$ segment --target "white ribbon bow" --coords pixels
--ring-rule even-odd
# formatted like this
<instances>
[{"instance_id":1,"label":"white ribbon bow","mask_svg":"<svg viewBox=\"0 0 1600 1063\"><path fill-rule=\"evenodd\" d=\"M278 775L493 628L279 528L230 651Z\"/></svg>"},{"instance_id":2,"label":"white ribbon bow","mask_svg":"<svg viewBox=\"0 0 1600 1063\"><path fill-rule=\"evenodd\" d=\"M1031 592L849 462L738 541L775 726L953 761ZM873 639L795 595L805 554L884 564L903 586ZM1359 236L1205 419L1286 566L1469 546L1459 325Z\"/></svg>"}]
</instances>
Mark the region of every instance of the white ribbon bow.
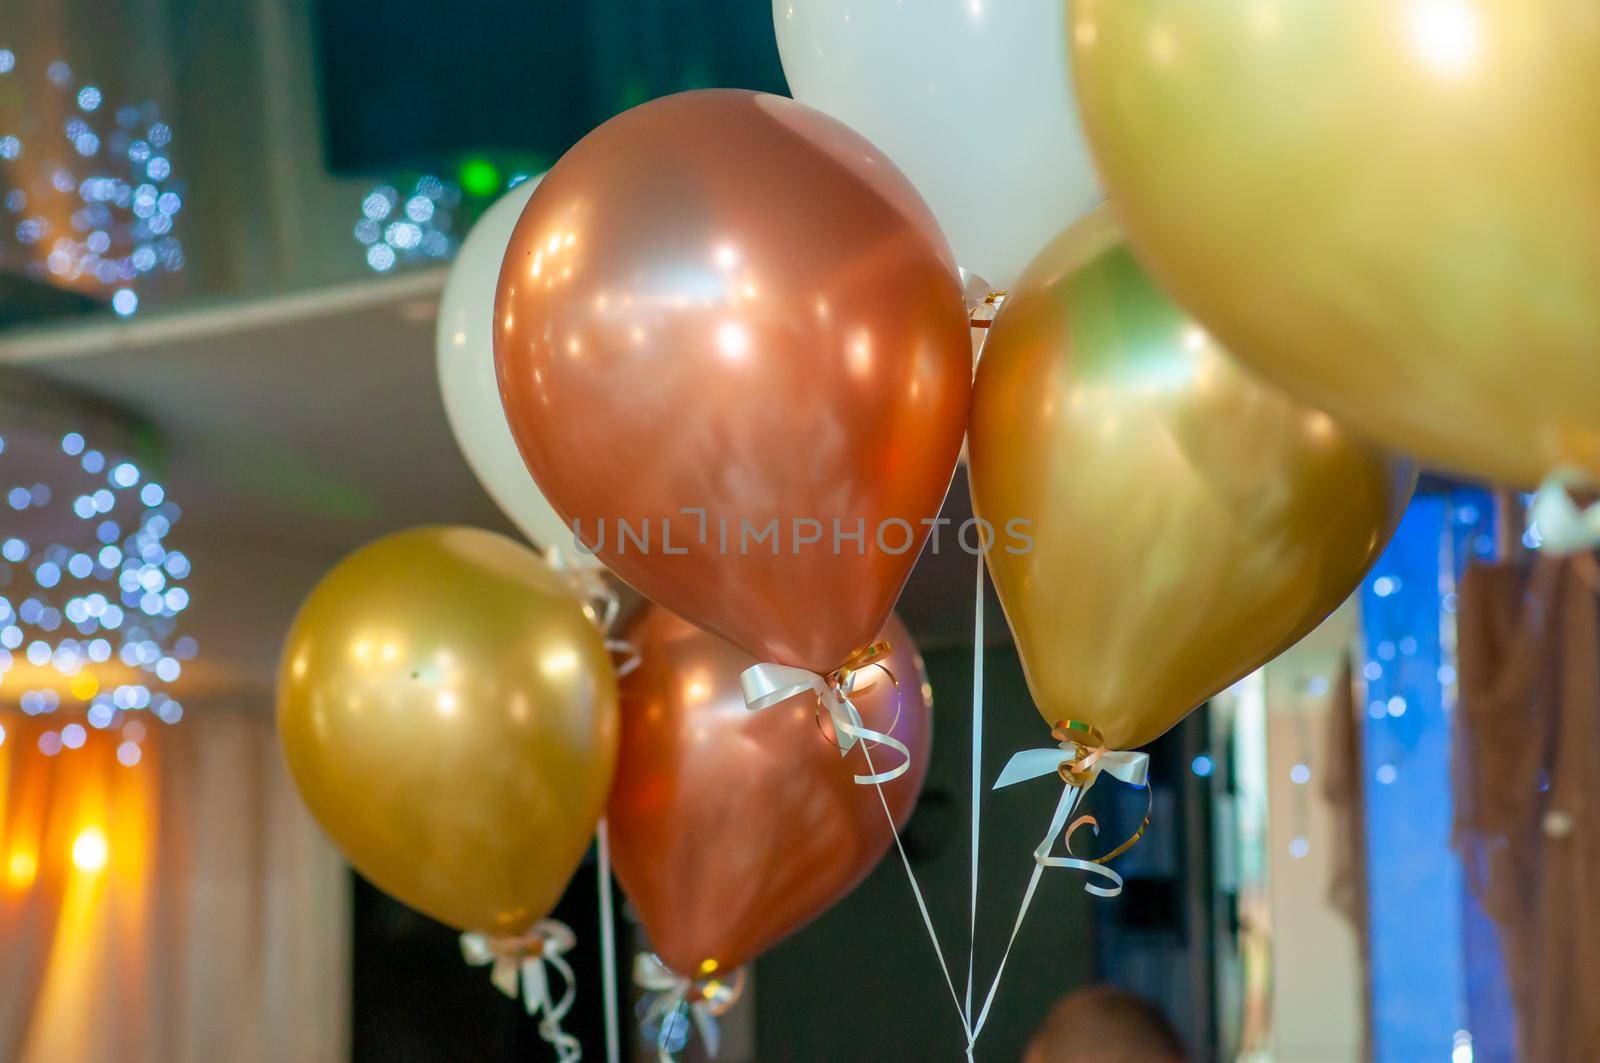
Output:
<instances>
[{"instance_id":1,"label":"white ribbon bow","mask_svg":"<svg viewBox=\"0 0 1600 1063\"><path fill-rule=\"evenodd\" d=\"M858 711L848 697L856 687L860 671L849 671L842 682L801 668L763 662L748 668L739 677L748 711L759 711L769 708L807 691L814 692L821 706L830 716L841 757L846 756L859 740L884 746L896 752L901 760L893 767L879 773L872 764L868 747L864 745L870 774L855 774L854 781L862 785L877 785L888 782L904 774L910 768L910 751L906 745L890 735L866 727Z\"/></svg>"},{"instance_id":2,"label":"white ribbon bow","mask_svg":"<svg viewBox=\"0 0 1600 1063\"><path fill-rule=\"evenodd\" d=\"M1591 482L1589 476L1574 468L1563 468L1555 471L1543 482L1530 505L1527 516L1529 528L1536 526L1542 551L1559 556L1582 553L1600 546L1600 503L1581 509L1570 497L1569 488Z\"/></svg>"},{"instance_id":3,"label":"white ribbon bow","mask_svg":"<svg viewBox=\"0 0 1600 1063\"><path fill-rule=\"evenodd\" d=\"M1147 786L1148 757L1146 753L1112 750L1095 750L1069 737L1055 747L1020 751L1011 758L992 787L998 789L1057 773L1063 764L1093 751L1097 754L1086 768L1087 780L1081 785L1068 784L1064 788L1048 830L1033 853L1037 868L1069 868L1081 871L1107 881L1107 886L1085 883L1085 891L1099 896L1114 897L1121 893L1121 876L1101 863L1074 857L1053 857L1048 855L1067 826L1070 815L1101 774L1107 773L1132 787Z\"/></svg>"},{"instance_id":4,"label":"white ribbon bow","mask_svg":"<svg viewBox=\"0 0 1600 1063\"><path fill-rule=\"evenodd\" d=\"M1063 754L1075 755L1077 743L1067 740L1055 747L1020 751L1010 759L991 789L999 789L1047 775L1055 774L1063 761ZM1141 787L1146 785L1148 769L1148 755L1144 753L1108 750L1102 754L1091 770L1093 776L1106 771L1130 786Z\"/></svg>"},{"instance_id":5,"label":"white ribbon bow","mask_svg":"<svg viewBox=\"0 0 1600 1063\"><path fill-rule=\"evenodd\" d=\"M511 999L521 998L528 1014L539 1015L539 1034L556 1049L560 1063L578 1063L583 1058L579 1039L561 1029L561 1021L572 1007L575 997L575 979L572 969L563 957L576 943L571 929L556 920L541 920L526 933L516 937L497 937L475 932L461 934L460 945L465 962L472 966L490 966L490 980L495 987ZM552 998L547 964L563 979L565 989L559 1000Z\"/></svg>"},{"instance_id":6,"label":"white ribbon bow","mask_svg":"<svg viewBox=\"0 0 1600 1063\"><path fill-rule=\"evenodd\" d=\"M642 1004L641 1025L658 1025L657 1043L659 1063L672 1063L673 1057L671 1045L672 1019L686 1009L691 1017L709 1056L713 1058L718 1054L720 1033L713 1004L702 998L690 999L695 987L691 979L673 972L653 953L641 952L634 957L633 982L647 992Z\"/></svg>"}]
</instances>

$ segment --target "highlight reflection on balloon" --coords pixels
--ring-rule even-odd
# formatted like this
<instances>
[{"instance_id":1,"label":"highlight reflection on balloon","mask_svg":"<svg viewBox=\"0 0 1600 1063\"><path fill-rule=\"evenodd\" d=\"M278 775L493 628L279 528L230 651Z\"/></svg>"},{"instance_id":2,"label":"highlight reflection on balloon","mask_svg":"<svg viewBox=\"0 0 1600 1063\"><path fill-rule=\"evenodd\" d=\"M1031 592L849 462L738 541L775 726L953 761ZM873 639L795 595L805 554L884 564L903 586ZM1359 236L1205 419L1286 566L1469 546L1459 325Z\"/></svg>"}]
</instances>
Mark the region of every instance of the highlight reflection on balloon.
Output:
<instances>
[{"instance_id":1,"label":"highlight reflection on balloon","mask_svg":"<svg viewBox=\"0 0 1600 1063\"><path fill-rule=\"evenodd\" d=\"M949 485L961 443L970 391L970 338L960 283L939 228L909 182L873 147L840 123L789 99L717 89L666 97L622 113L581 140L547 175L518 223L500 278L495 345L506 412L528 467L556 510L576 521L607 567L642 593L764 659L827 674L868 643L885 621Z\"/></svg>"},{"instance_id":2,"label":"highlight reflection on balloon","mask_svg":"<svg viewBox=\"0 0 1600 1063\"><path fill-rule=\"evenodd\" d=\"M470 528L428 527L392 535L355 552L330 571L304 603L288 635L279 676L278 725L289 767L308 808L344 855L364 876L409 905L460 929L515 935L550 913L590 842L611 782L617 739L615 675L601 636L564 583L528 549L502 536Z\"/></svg>"},{"instance_id":3,"label":"highlight reflection on balloon","mask_svg":"<svg viewBox=\"0 0 1600 1063\"><path fill-rule=\"evenodd\" d=\"M1238 357L1370 436L1449 469L1526 487L1563 464L1600 475L1600 97L1600 9L1590 0L1340 0L1332 2L1177 0L1076 0L1071 7L1078 96L1107 191L1137 253L1163 285Z\"/></svg>"},{"instance_id":4,"label":"highlight reflection on balloon","mask_svg":"<svg viewBox=\"0 0 1600 1063\"><path fill-rule=\"evenodd\" d=\"M651 947L673 970L690 977L733 971L815 917L849 892L881 858L893 840L876 791L853 782L853 772L864 770L859 753L842 762L809 694L756 713L746 710L738 676L754 659L659 607L651 606L636 618L625 635L639 647L641 666L621 680L623 727L616 782L607 813L616 873L648 933ZM899 691L874 668L862 674L879 680L852 699L867 724L904 742L912 753L909 771L882 787L898 826L909 818L926 774L931 738L931 709L920 657L899 619L892 618L882 634L895 647L887 663L900 685Z\"/></svg>"},{"instance_id":5,"label":"highlight reflection on balloon","mask_svg":"<svg viewBox=\"0 0 1600 1063\"><path fill-rule=\"evenodd\" d=\"M970 477L975 511L999 527L1018 517L1031 521L1032 548L1000 540L986 555L1039 712L1049 724L1075 719L1098 728L1113 747L1132 748L1156 738L1200 703L1302 638L1350 594L1379 555L1410 495L1416 470L1353 436L1329 417L1290 398L1245 371L1161 293L1136 264L1103 210L1062 235L1028 268L992 327L978 371L969 441Z\"/></svg>"}]
</instances>

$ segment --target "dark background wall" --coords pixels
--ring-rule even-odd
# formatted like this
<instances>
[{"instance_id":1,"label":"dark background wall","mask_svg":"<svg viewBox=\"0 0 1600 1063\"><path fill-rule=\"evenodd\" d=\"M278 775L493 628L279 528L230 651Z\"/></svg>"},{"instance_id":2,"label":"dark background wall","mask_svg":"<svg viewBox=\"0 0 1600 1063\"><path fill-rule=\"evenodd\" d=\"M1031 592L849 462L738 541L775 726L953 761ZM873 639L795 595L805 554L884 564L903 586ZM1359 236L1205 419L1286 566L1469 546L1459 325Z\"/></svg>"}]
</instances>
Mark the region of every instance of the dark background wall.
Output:
<instances>
[{"instance_id":1,"label":"dark background wall","mask_svg":"<svg viewBox=\"0 0 1600 1063\"><path fill-rule=\"evenodd\" d=\"M767 4L744 0L658 0L647 5L624 0L531 4L514 0L454 0L445 10L432 0L319 0L314 7L322 107L329 168L340 173L440 167L463 151L522 157L533 172L547 167L580 137L619 111L663 94L694 88L735 87L787 94Z\"/></svg>"}]
</instances>

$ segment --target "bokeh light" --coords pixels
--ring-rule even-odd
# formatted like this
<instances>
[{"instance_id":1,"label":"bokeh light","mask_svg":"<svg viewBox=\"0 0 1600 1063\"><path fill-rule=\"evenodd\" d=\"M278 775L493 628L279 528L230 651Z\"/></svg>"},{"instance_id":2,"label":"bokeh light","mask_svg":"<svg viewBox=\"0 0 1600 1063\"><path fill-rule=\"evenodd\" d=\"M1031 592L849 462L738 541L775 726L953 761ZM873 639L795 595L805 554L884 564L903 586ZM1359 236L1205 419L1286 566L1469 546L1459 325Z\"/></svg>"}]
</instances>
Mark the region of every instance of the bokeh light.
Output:
<instances>
[{"instance_id":1,"label":"bokeh light","mask_svg":"<svg viewBox=\"0 0 1600 1063\"><path fill-rule=\"evenodd\" d=\"M401 265L449 259L458 245L452 231L461 202L461 187L431 175L424 175L405 193L390 183L371 188L360 200L360 216L353 226L353 237L363 247L367 266L375 272L386 273Z\"/></svg>"},{"instance_id":2,"label":"bokeh light","mask_svg":"<svg viewBox=\"0 0 1600 1063\"><path fill-rule=\"evenodd\" d=\"M105 833L99 827L91 826L82 829L74 839L71 852L73 865L82 871L93 873L105 868L109 855L109 848Z\"/></svg>"},{"instance_id":3,"label":"bokeh light","mask_svg":"<svg viewBox=\"0 0 1600 1063\"><path fill-rule=\"evenodd\" d=\"M139 463L95 448L80 432L67 432L49 451L53 463L41 468L37 446L27 468L0 437L0 495L16 513L0 546L0 704L15 706L28 716L58 717L61 724L40 734L37 749L48 756L64 754L98 740L117 742L118 761L130 767L140 762L146 715L166 725L181 721L184 709L173 693L198 650L196 639L179 631L180 616L190 607L190 559L170 541L182 511Z\"/></svg>"},{"instance_id":4,"label":"bokeh light","mask_svg":"<svg viewBox=\"0 0 1600 1063\"><path fill-rule=\"evenodd\" d=\"M176 231L186 192L171 157L173 131L155 101L146 99L114 107L97 84L82 81L67 61L24 56L0 48L0 268L26 272L52 284L93 293L108 300L117 314L131 317L141 306L138 289L158 276L184 269L184 249Z\"/></svg>"}]
</instances>

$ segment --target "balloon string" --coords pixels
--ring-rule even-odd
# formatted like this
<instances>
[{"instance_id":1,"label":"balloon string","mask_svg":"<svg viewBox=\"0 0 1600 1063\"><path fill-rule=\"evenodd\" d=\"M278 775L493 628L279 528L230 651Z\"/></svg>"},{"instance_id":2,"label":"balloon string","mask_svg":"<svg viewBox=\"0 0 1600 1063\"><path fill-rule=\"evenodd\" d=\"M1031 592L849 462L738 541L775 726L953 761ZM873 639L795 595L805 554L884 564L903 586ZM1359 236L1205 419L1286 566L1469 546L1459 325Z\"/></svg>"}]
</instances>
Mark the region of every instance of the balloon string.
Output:
<instances>
[{"instance_id":1,"label":"balloon string","mask_svg":"<svg viewBox=\"0 0 1600 1063\"><path fill-rule=\"evenodd\" d=\"M976 1036L972 1024L981 841L982 752L984 725L984 613L985 559L980 551L976 561L973 649L973 675L970 760L971 798L969 856L969 951L963 1015L968 1032L966 1058L972 1062ZM969 324L974 329L988 331L1007 297L1007 290L994 290L972 305L969 311Z\"/></svg>"},{"instance_id":2,"label":"balloon string","mask_svg":"<svg viewBox=\"0 0 1600 1063\"><path fill-rule=\"evenodd\" d=\"M1070 814L1087 788L1068 784L1063 790L1048 832L1035 853L1035 864L1021 902L1007 945L976 1020L970 1027L968 1049L969 1057L987 1019L1007 962L1036 892L1043 870L1048 866L1062 866L1042 858L1040 854L1048 851L1055 838L1064 828ZM1113 876L1107 869L1099 869Z\"/></svg>"},{"instance_id":3,"label":"balloon string","mask_svg":"<svg viewBox=\"0 0 1600 1063\"><path fill-rule=\"evenodd\" d=\"M970 826L969 957L963 1013L970 1027L972 1012L972 1002L975 964L981 828L982 750L984 722L984 615L985 561L980 552L977 561L974 613L972 710L971 727L971 803ZM968 1059L972 1059L972 1045L969 1038Z\"/></svg>"},{"instance_id":4,"label":"balloon string","mask_svg":"<svg viewBox=\"0 0 1600 1063\"><path fill-rule=\"evenodd\" d=\"M974 1038L948 966L924 896L903 845L881 782L873 782L885 815L887 823L930 941L933 947L947 987L970 1046ZM879 775L872 763L871 752L866 743L860 743L870 776Z\"/></svg>"},{"instance_id":5,"label":"balloon string","mask_svg":"<svg viewBox=\"0 0 1600 1063\"><path fill-rule=\"evenodd\" d=\"M975 1023L969 1027L968 1058L972 1058L976 1042L987 1019L991 1006L1016 939L1020 931L1042 875L1043 865L1036 862L1025 891L1005 950ZM1068 787L1063 793L1061 800L1063 804L1075 797L1076 788Z\"/></svg>"},{"instance_id":6,"label":"balloon string","mask_svg":"<svg viewBox=\"0 0 1600 1063\"><path fill-rule=\"evenodd\" d=\"M620 1063L619 995L615 945L615 921L611 882L611 865L607 822L603 817L598 823L596 835L598 903L599 903L603 1000L607 1058L608 1063Z\"/></svg>"},{"instance_id":7,"label":"balloon string","mask_svg":"<svg viewBox=\"0 0 1600 1063\"><path fill-rule=\"evenodd\" d=\"M1069 781L1063 790L1047 831L1033 854L1035 863L1003 955L976 1019L970 1026L968 1050L970 1054L987 1020L1008 960L1032 903L1043 871L1048 868L1065 868L1083 872L1106 883L1103 887L1091 881L1084 884L1085 891L1100 897L1114 897L1121 893L1123 881L1118 873L1105 866L1103 862L1125 851L1139 840L1149 820L1149 809L1138 832L1115 851L1095 859L1084 859L1072 856L1054 857L1049 855L1057 838L1065 834L1069 854L1071 834L1081 826L1089 826L1098 834L1098 827L1092 816L1082 816L1068 824L1071 815L1083 797L1093 785L1099 773L1091 771L1079 782ZM1138 770L1142 777L1142 762Z\"/></svg>"}]
</instances>

